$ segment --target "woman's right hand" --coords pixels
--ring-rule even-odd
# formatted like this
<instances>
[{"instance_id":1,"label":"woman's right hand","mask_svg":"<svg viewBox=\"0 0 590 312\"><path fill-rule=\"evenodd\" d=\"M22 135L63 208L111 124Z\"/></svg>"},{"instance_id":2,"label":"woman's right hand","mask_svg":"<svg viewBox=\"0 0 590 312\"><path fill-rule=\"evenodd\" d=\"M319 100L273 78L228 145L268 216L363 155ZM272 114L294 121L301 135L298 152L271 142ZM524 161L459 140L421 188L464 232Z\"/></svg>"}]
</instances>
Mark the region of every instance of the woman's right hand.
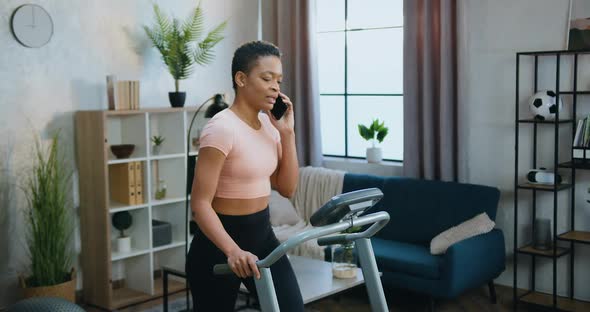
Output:
<instances>
[{"instance_id":1,"label":"woman's right hand","mask_svg":"<svg viewBox=\"0 0 590 312\"><path fill-rule=\"evenodd\" d=\"M237 276L241 278L245 278L254 275L258 279L260 279L260 273L256 264L258 260L257 256L247 251L245 251L237 247L236 249L229 253L228 252L227 258L228 264L230 268Z\"/></svg>"}]
</instances>

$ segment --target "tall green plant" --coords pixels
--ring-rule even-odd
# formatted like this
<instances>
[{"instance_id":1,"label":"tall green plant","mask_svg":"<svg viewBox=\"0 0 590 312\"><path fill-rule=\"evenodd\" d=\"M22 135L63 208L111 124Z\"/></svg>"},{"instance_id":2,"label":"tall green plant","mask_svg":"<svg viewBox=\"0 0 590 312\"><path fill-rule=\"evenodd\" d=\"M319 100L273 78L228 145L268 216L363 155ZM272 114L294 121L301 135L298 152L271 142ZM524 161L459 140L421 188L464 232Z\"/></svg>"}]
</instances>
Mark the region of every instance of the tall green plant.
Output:
<instances>
[{"instance_id":1,"label":"tall green plant","mask_svg":"<svg viewBox=\"0 0 590 312\"><path fill-rule=\"evenodd\" d=\"M379 122L379 119L374 119L369 128L361 124L358 125L359 134L366 140L372 142L372 146L375 147L375 140L377 140L380 144L388 134L388 128L384 126L384 122Z\"/></svg>"},{"instance_id":2,"label":"tall green plant","mask_svg":"<svg viewBox=\"0 0 590 312\"><path fill-rule=\"evenodd\" d=\"M73 251L70 245L73 226L68 186L71 178L71 172L66 166L64 160L59 152L59 133L55 133L50 144L45 150L37 139L35 145L33 165L23 187L28 201L28 207L26 211L28 252L31 262L31 274L26 282L28 287L48 286L63 283L70 279L69 272L71 268Z\"/></svg>"},{"instance_id":3,"label":"tall green plant","mask_svg":"<svg viewBox=\"0 0 590 312\"><path fill-rule=\"evenodd\" d=\"M213 47L224 38L222 33L228 23L226 21L220 24L208 33L202 41L200 39L204 31L203 11L200 2L188 20L181 22L176 18L171 19L163 13L156 3L153 7L156 20L152 28L143 25L144 30L154 46L158 49L164 62L175 81L175 90L179 93L179 80L183 80L189 77L192 73L194 68L194 64L205 65L213 61L214 58Z\"/></svg>"}]
</instances>

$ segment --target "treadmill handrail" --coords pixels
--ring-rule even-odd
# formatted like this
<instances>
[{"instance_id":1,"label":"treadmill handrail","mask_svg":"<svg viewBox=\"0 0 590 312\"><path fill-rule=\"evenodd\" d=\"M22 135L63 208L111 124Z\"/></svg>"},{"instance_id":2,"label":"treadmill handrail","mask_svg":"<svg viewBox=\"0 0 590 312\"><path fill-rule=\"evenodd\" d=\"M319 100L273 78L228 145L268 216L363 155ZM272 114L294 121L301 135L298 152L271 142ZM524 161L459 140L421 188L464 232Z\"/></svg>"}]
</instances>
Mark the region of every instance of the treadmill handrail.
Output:
<instances>
[{"instance_id":1,"label":"treadmill handrail","mask_svg":"<svg viewBox=\"0 0 590 312\"><path fill-rule=\"evenodd\" d=\"M339 233L351 227L351 223L343 220L337 223L314 228L300 233L290 238L279 245L265 258L257 261L256 263L259 268L268 268L277 261L291 249L311 239L324 237L332 234ZM339 239L336 242L342 241L343 239L347 241L362 238L367 238L371 237L388 223L390 219L389 214L384 211L380 211L353 219L352 223L356 226L362 226L372 224L369 228L362 232L356 233L336 235ZM218 264L214 266L214 274L226 274L233 273L227 264ZM326 239L332 239L330 237Z\"/></svg>"}]
</instances>

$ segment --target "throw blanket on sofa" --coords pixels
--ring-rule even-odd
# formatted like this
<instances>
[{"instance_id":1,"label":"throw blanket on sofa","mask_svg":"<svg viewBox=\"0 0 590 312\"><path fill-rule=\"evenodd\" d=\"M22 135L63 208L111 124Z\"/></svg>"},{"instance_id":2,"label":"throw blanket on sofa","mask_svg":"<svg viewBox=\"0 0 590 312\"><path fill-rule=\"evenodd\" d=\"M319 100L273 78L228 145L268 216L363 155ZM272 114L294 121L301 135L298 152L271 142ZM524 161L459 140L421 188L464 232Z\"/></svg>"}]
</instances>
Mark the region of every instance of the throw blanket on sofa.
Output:
<instances>
[{"instance_id":1,"label":"throw blanket on sofa","mask_svg":"<svg viewBox=\"0 0 590 312\"><path fill-rule=\"evenodd\" d=\"M307 222L313 214L317 210L334 196L340 194L342 191L344 176L345 172L326 168L308 166L299 169L299 178L297 190L291 201L300 217Z\"/></svg>"},{"instance_id":2,"label":"throw blanket on sofa","mask_svg":"<svg viewBox=\"0 0 590 312\"><path fill-rule=\"evenodd\" d=\"M284 225L273 227L276 237L282 242L299 233L313 228L309 222L311 215L332 197L341 193L343 184L344 172L318 167L305 167L299 169L299 179L297 189L291 201L293 204L297 213L302 220L293 225ZM317 245L317 239L312 239L298 246L289 252L289 254L317 259L321 260L325 259L324 250L325 247Z\"/></svg>"}]
</instances>

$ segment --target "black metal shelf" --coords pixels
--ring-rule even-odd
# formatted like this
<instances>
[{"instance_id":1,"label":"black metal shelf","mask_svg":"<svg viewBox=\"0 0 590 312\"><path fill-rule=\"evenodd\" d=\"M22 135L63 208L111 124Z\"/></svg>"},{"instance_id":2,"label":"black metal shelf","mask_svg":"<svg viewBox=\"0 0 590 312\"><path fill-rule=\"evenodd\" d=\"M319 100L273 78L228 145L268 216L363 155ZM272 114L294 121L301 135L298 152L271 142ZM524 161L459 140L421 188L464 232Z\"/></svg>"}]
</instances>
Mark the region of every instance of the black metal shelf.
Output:
<instances>
[{"instance_id":1,"label":"black metal shelf","mask_svg":"<svg viewBox=\"0 0 590 312\"><path fill-rule=\"evenodd\" d=\"M572 184L566 183L558 184L557 186L545 184L544 184L523 183L518 185L518 188L521 189L534 190L551 192L555 190L556 191L566 190L572 188Z\"/></svg>"},{"instance_id":2,"label":"black metal shelf","mask_svg":"<svg viewBox=\"0 0 590 312\"><path fill-rule=\"evenodd\" d=\"M559 240L568 241L585 244L590 244L590 232L588 231L569 231L564 233L557 236L558 241Z\"/></svg>"},{"instance_id":3,"label":"black metal shelf","mask_svg":"<svg viewBox=\"0 0 590 312\"><path fill-rule=\"evenodd\" d=\"M583 170L590 170L590 159L574 159L571 161L559 164L560 169L561 168L571 168Z\"/></svg>"},{"instance_id":4,"label":"black metal shelf","mask_svg":"<svg viewBox=\"0 0 590 312\"><path fill-rule=\"evenodd\" d=\"M547 250L542 250L534 248L532 245L528 245L523 247L518 248L518 252L522 254L526 254L543 257L548 258L554 258L554 257L558 258L565 255L570 253L570 249L561 247L557 247L557 249L555 254L554 256L553 248L551 248Z\"/></svg>"},{"instance_id":5,"label":"black metal shelf","mask_svg":"<svg viewBox=\"0 0 590 312\"><path fill-rule=\"evenodd\" d=\"M550 51L532 51L518 52L517 55L522 55L541 56L545 56L550 55L554 56L561 55L571 55L590 54L590 50L573 50L575 51L569 50L554 50Z\"/></svg>"},{"instance_id":6,"label":"black metal shelf","mask_svg":"<svg viewBox=\"0 0 590 312\"><path fill-rule=\"evenodd\" d=\"M575 231L576 187L576 169L590 170L590 160L574 158L566 162L558 160L567 145L571 156L581 156L580 150L584 151L590 148L580 147L571 148L578 124L578 102L589 100L583 95L590 95L590 90L578 90L579 62L582 55L590 54L590 50L571 51L557 50L555 51L529 51L516 53L515 114L514 202L513 245L514 256L513 281L513 310L518 310L518 303L525 302L555 309L577 305L577 301L571 300L575 292L576 279L574 257L576 243L590 244L590 232ZM519 205L521 193L531 204L531 215L526 217L532 221L534 232L534 223L541 206L539 202L552 203L552 233L558 233L557 225L567 219L569 226L566 232L553 236L555 244L560 241L562 245L548 250L537 250L530 245L522 246L518 239L519 227ZM559 96L570 96L572 103L564 107L570 108L562 115L564 120L551 120L543 121L521 118L519 114L523 98L546 88L551 88ZM519 168L522 158L532 156L529 168L537 168L538 158L541 154L553 155L553 166L559 168L568 168L571 174L570 182L554 185L519 183L522 178ZM544 294L537 292L537 260L542 257L551 259L551 272L552 286L551 294ZM531 277L528 292L524 295L519 295L518 280L519 257L524 254L531 255L531 260L519 264L531 267ZM559 287L557 282L559 270L557 258L568 256L568 299L557 296ZM547 60L553 62L555 83L553 87L539 86L539 64ZM522 136L518 130L526 124L533 124L534 127L528 138L532 143L531 152L519 157L519 142ZM553 147L542 148L539 142L539 134L543 133L537 125L553 125L552 142ZM522 59L533 62L533 75L526 74L520 75ZM567 205L559 200L558 191L571 190ZM569 75L573 77L571 86L566 86L562 92L560 78ZM521 94L521 81L532 80L523 85L531 85L530 91ZM564 137L561 125L570 125L571 136ZM554 196L540 196L538 191L551 192ZM563 62L572 60L572 67L564 66ZM531 192L517 192L521 189L532 190ZM585 57L583 62L588 63ZM544 71L543 76L548 75Z\"/></svg>"},{"instance_id":7,"label":"black metal shelf","mask_svg":"<svg viewBox=\"0 0 590 312\"><path fill-rule=\"evenodd\" d=\"M545 124L549 124L553 125L557 122L554 120L547 120L527 119L521 119L517 122L522 123ZM561 119L563 120L558 120L557 123L562 124L569 124L574 122L574 120L572 119Z\"/></svg>"},{"instance_id":8,"label":"black metal shelf","mask_svg":"<svg viewBox=\"0 0 590 312\"><path fill-rule=\"evenodd\" d=\"M560 91L559 94L572 95L590 95L590 91Z\"/></svg>"},{"instance_id":9,"label":"black metal shelf","mask_svg":"<svg viewBox=\"0 0 590 312\"><path fill-rule=\"evenodd\" d=\"M519 301L533 306L538 307L544 311L543 307L552 306L553 295L535 291L529 291L517 297ZM557 302L557 309L560 311L590 311L590 302L581 300L573 299L566 297L560 296L556 296ZM537 309L533 310L537 312Z\"/></svg>"}]
</instances>

